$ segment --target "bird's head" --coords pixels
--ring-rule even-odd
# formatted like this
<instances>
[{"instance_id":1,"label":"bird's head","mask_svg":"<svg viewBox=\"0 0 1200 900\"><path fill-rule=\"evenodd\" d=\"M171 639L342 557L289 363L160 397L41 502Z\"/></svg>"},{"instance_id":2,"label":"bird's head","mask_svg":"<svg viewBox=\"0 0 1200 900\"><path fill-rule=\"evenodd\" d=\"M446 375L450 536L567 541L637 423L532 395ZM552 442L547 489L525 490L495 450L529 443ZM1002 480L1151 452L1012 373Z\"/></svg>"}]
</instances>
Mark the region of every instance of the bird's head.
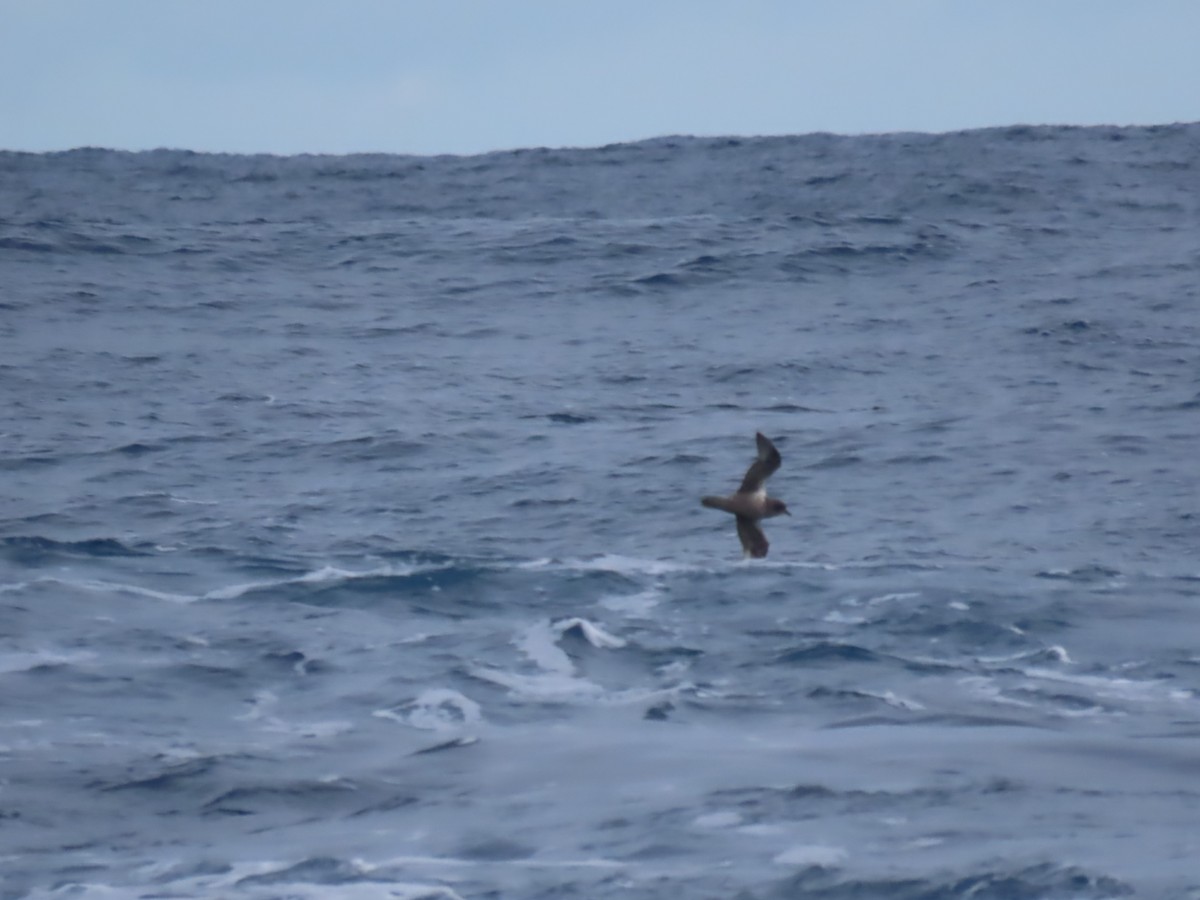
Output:
<instances>
[{"instance_id":1,"label":"bird's head","mask_svg":"<svg viewBox=\"0 0 1200 900\"><path fill-rule=\"evenodd\" d=\"M792 516L786 505L783 501L773 498L768 498L766 502L766 517L773 517L781 515L785 515Z\"/></svg>"}]
</instances>

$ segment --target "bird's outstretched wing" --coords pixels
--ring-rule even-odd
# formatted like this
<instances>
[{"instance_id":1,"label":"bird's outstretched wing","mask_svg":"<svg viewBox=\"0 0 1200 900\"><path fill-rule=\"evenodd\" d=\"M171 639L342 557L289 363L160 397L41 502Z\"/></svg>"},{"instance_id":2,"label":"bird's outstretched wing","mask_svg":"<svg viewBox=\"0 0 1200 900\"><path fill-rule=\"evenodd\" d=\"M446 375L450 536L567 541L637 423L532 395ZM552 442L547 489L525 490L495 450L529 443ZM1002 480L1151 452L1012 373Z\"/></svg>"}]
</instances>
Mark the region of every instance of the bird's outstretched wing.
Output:
<instances>
[{"instance_id":1,"label":"bird's outstretched wing","mask_svg":"<svg viewBox=\"0 0 1200 900\"><path fill-rule=\"evenodd\" d=\"M781 456L777 449L771 441L761 433L756 433L756 439L758 455L747 471L739 489L740 493L755 493L764 489L765 481L781 466Z\"/></svg>"},{"instance_id":2,"label":"bird's outstretched wing","mask_svg":"<svg viewBox=\"0 0 1200 900\"><path fill-rule=\"evenodd\" d=\"M763 558L767 556L769 544L762 530L755 521L744 516L736 516L737 533L746 555L755 558Z\"/></svg>"}]
</instances>

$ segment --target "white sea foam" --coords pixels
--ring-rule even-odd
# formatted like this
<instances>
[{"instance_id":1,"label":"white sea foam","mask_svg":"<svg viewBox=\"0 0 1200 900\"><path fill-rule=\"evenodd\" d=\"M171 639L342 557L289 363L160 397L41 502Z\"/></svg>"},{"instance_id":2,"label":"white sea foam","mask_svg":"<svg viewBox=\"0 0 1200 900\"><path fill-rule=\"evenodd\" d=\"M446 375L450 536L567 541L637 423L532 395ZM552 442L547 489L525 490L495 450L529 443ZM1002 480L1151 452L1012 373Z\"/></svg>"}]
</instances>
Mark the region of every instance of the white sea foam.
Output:
<instances>
[{"instance_id":1,"label":"white sea foam","mask_svg":"<svg viewBox=\"0 0 1200 900\"><path fill-rule=\"evenodd\" d=\"M866 602L867 605L878 605L916 598L921 596L919 592L892 592L868 598Z\"/></svg>"},{"instance_id":2,"label":"white sea foam","mask_svg":"<svg viewBox=\"0 0 1200 900\"><path fill-rule=\"evenodd\" d=\"M1163 699L1179 702L1194 700L1196 696L1194 691L1177 689L1162 679L1140 680L1064 672L1051 669L1031 668L1023 671L1029 678L1072 684L1088 688L1098 696L1136 703L1157 699Z\"/></svg>"},{"instance_id":3,"label":"white sea foam","mask_svg":"<svg viewBox=\"0 0 1200 900\"><path fill-rule=\"evenodd\" d=\"M460 894L444 885L414 881L392 881L387 878L388 870L402 868L399 861L376 865L353 859L346 864L364 880L334 884L313 883L306 880L286 881L288 897L336 900L464 900ZM280 877L295 865L296 861L276 860L234 863L219 874L173 880L169 882L174 892L182 896L223 896L235 893L239 897L259 898L266 900L280 896ZM127 891L105 887L102 892L81 892L80 888L100 887L70 884L69 896L101 897L107 900L143 897L145 890ZM162 879L170 870L160 865L142 867L140 874L150 879ZM470 860L446 861L451 865L470 865ZM435 860L421 859L427 865ZM62 896L57 889L52 896ZM263 879L261 884L254 883L259 878Z\"/></svg>"},{"instance_id":4,"label":"white sea foam","mask_svg":"<svg viewBox=\"0 0 1200 900\"><path fill-rule=\"evenodd\" d=\"M593 557L556 559L540 558L515 564L515 568L532 569L558 569L587 572L608 572L632 577L643 576L660 577L675 574L719 572L745 568L790 569L800 569L832 571L841 567L834 564L782 559L764 560L751 560L731 557L727 559L696 561L635 557L619 554L602 554Z\"/></svg>"},{"instance_id":5,"label":"white sea foam","mask_svg":"<svg viewBox=\"0 0 1200 900\"><path fill-rule=\"evenodd\" d=\"M78 651L66 652L46 650L24 651L0 654L0 674L27 671L45 666L73 665L90 661L97 657L93 651Z\"/></svg>"},{"instance_id":6,"label":"white sea foam","mask_svg":"<svg viewBox=\"0 0 1200 900\"><path fill-rule=\"evenodd\" d=\"M145 896L144 890L119 888L97 883L64 880L56 883L53 890L34 890L21 896L27 900L49 900L62 897L81 898L85 900L135 900Z\"/></svg>"},{"instance_id":7,"label":"white sea foam","mask_svg":"<svg viewBox=\"0 0 1200 900\"><path fill-rule=\"evenodd\" d=\"M775 837L786 834L788 830L784 825L778 822L756 822L736 827L739 833L759 837Z\"/></svg>"},{"instance_id":8,"label":"white sea foam","mask_svg":"<svg viewBox=\"0 0 1200 900\"><path fill-rule=\"evenodd\" d=\"M965 677L959 679L958 683L973 694L984 699L998 704L1024 708L1034 708L1035 704L1022 700L1005 696L1000 685L990 677L973 675Z\"/></svg>"},{"instance_id":9,"label":"white sea foam","mask_svg":"<svg viewBox=\"0 0 1200 900\"><path fill-rule=\"evenodd\" d=\"M823 616L823 621L833 624L856 625L864 624L869 621L866 617L844 613L838 610L831 610Z\"/></svg>"},{"instance_id":10,"label":"white sea foam","mask_svg":"<svg viewBox=\"0 0 1200 900\"><path fill-rule=\"evenodd\" d=\"M574 673L574 665L567 654L556 643L562 634L561 629L556 629L549 621L542 621L531 626L515 640L516 646L533 662L541 668L551 672L568 675Z\"/></svg>"},{"instance_id":11,"label":"white sea foam","mask_svg":"<svg viewBox=\"0 0 1200 900\"><path fill-rule=\"evenodd\" d=\"M614 595L602 598L597 603L602 607L630 618L647 618L652 609L659 604L662 595L659 590L651 588L634 594L624 595Z\"/></svg>"},{"instance_id":12,"label":"white sea foam","mask_svg":"<svg viewBox=\"0 0 1200 900\"><path fill-rule=\"evenodd\" d=\"M943 845L947 840L943 837L927 836L914 839L908 842L905 846L909 848L918 850L922 849L926 849Z\"/></svg>"},{"instance_id":13,"label":"white sea foam","mask_svg":"<svg viewBox=\"0 0 1200 900\"><path fill-rule=\"evenodd\" d=\"M695 690L695 685L690 682L685 682L674 686L656 689L648 688L636 688L608 693L602 698L602 705L616 707L638 705L649 705L677 699L680 694Z\"/></svg>"},{"instance_id":14,"label":"white sea foam","mask_svg":"<svg viewBox=\"0 0 1200 900\"><path fill-rule=\"evenodd\" d=\"M270 711L278 702L278 696L269 690L258 690L249 701L247 701L248 708L246 712L234 717L237 721L257 721L266 718Z\"/></svg>"},{"instance_id":15,"label":"white sea foam","mask_svg":"<svg viewBox=\"0 0 1200 900\"><path fill-rule=\"evenodd\" d=\"M599 649L620 649L626 642L584 618L572 617L552 622L544 620L530 625L514 638L513 644L542 672L534 673L511 672L492 666L479 666L471 670L474 676L506 688L516 694L541 701L557 702L587 700L594 701L604 696L605 690L599 685L577 675L574 662L558 643L567 632L575 630L591 645ZM638 697L644 697L646 692L640 691ZM624 699L615 702L630 702Z\"/></svg>"},{"instance_id":16,"label":"white sea foam","mask_svg":"<svg viewBox=\"0 0 1200 900\"><path fill-rule=\"evenodd\" d=\"M423 730L446 732L480 724L483 718L480 705L456 690L441 688L433 688L424 691L413 700L397 708L373 711L375 717L389 719Z\"/></svg>"},{"instance_id":17,"label":"white sea foam","mask_svg":"<svg viewBox=\"0 0 1200 900\"><path fill-rule=\"evenodd\" d=\"M562 563L563 567L585 571L602 571L625 575L642 575L659 576L677 573L697 571L696 565L671 560L633 557L616 554L606 554L596 557L584 559L567 560Z\"/></svg>"},{"instance_id":18,"label":"white sea foam","mask_svg":"<svg viewBox=\"0 0 1200 900\"><path fill-rule=\"evenodd\" d=\"M865 696L872 697L880 700L887 704L896 708L911 711L919 711L925 709L925 705L915 700L902 697L889 690L881 692L861 691Z\"/></svg>"},{"instance_id":19,"label":"white sea foam","mask_svg":"<svg viewBox=\"0 0 1200 900\"><path fill-rule=\"evenodd\" d=\"M585 619L574 617L555 622L551 627L557 631L560 636L573 629L578 629L586 641L594 647L601 649L619 649L627 646L625 641L608 633L598 626Z\"/></svg>"},{"instance_id":20,"label":"white sea foam","mask_svg":"<svg viewBox=\"0 0 1200 900\"><path fill-rule=\"evenodd\" d=\"M355 724L348 720L333 720L311 721L285 719L274 711L279 707L279 696L271 690L258 690L247 704L249 709L233 718L237 721L252 723L262 732L291 735L308 739L316 739L327 738L352 731Z\"/></svg>"},{"instance_id":21,"label":"white sea foam","mask_svg":"<svg viewBox=\"0 0 1200 900\"><path fill-rule=\"evenodd\" d=\"M97 593L134 595L167 602L183 604L193 602L196 598L192 596L178 594L146 588L136 585L88 579L67 579L47 576L37 579L38 583L60 584L64 586Z\"/></svg>"},{"instance_id":22,"label":"white sea foam","mask_svg":"<svg viewBox=\"0 0 1200 900\"><path fill-rule=\"evenodd\" d=\"M997 656L978 656L980 662L990 665L1005 665L1026 660L1051 658L1064 664L1073 663L1066 649L1060 645L1051 645L1047 647L1030 650L1026 650L1013 654Z\"/></svg>"},{"instance_id":23,"label":"white sea foam","mask_svg":"<svg viewBox=\"0 0 1200 900\"><path fill-rule=\"evenodd\" d=\"M594 700L604 695L604 688L593 682L564 673L550 672L539 674L521 674L490 667L481 666L470 669L472 676L506 688L517 695L543 702L562 702L586 700Z\"/></svg>"},{"instance_id":24,"label":"white sea foam","mask_svg":"<svg viewBox=\"0 0 1200 900\"><path fill-rule=\"evenodd\" d=\"M220 501L214 500L199 500L181 497L168 493L167 497L169 501L181 504L192 505L199 505L212 506L219 505Z\"/></svg>"},{"instance_id":25,"label":"white sea foam","mask_svg":"<svg viewBox=\"0 0 1200 900\"><path fill-rule=\"evenodd\" d=\"M326 565L300 575L286 578L241 583L215 589L203 594L200 599L209 600L233 600L251 592L282 587L295 584L325 584L367 578L389 576L408 576L422 570L422 567L389 565L361 571L349 570L330 565ZM442 567L425 567L432 569Z\"/></svg>"},{"instance_id":26,"label":"white sea foam","mask_svg":"<svg viewBox=\"0 0 1200 900\"><path fill-rule=\"evenodd\" d=\"M777 854L773 860L776 864L792 866L819 866L830 867L837 866L844 862L848 857L847 851L841 848L824 845L796 845Z\"/></svg>"},{"instance_id":27,"label":"white sea foam","mask_svg":"<svg viewBox=\"0 0 1200 900\"><path fill-rule=\"evenodd\" d=\"M541 668L553 673L568 675L575 671L574 664L568 655L557 643L570 630L577 630L588 643L599 649L618 649L626 646L624 641L585 619L573 617L552 622L542 621L530 626L514 640L515 645L533 662Z\"/></svg>"},{"instance_id":28,"label":"white sea foam","mask_svg":"<svg viewBox=\"0 0 1200 900\"><path fill-rule=\"evenodd\" d=\"M1070 664L1072 661L1066 649L1060 645L1051 645L1045 649L1045 653L1053 657L1058 661L1065 664Z\"/></svg>"},{"instance_id":29,"label":"white sea foam","mask_svg":"<svg viewBox=\"0 0 1200 900\"><path fill-rule=\"evenodd\" d=\"M718 829L732 827L738 825L742 822L742 816L738 813L731 810L724 810L698 816L692 821L695 827L707 829Z\"/></svg>"},{"instance_id":30,"label":"white sea foam","mask_svg":"<svg viewBox=\"0 0 1200 900\"><path fill-rule=\"evenodd\" d=\"M280 585L287 582L279 581L268 581L266 582L249 582L232 585L222 588L214 589L202 595L200 599L205 600L233 600L253 591Z\"/></svg>"}]
</instances>

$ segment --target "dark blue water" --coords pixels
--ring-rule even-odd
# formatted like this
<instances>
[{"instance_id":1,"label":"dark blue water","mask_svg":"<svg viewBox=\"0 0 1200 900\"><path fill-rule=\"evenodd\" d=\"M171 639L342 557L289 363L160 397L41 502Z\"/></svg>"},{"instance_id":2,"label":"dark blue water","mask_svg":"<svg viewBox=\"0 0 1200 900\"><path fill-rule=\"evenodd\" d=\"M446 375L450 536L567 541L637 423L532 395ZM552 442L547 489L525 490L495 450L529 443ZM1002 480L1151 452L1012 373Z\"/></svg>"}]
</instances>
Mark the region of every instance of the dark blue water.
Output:
<instances>
[{"instance_id":1,"label":"dark blue water","mask_svg":"<svg viewBox=\"0 0 1200 900\"><path fill-rule=\"evenodd\" d=\"M1126 129L1016 128L941 135L661 140L586 150L532 150L473 157L259 157L101 151L0 157L0 897L507 898L1174 898L1200 895L1200 286L1200 125ZM771 556L744 563L730 517L699 507L699 496L733 489L753 456L756 429L773 436L785 459L770 487L795 513L766 523Z\"/></svg>"}]
</instances>

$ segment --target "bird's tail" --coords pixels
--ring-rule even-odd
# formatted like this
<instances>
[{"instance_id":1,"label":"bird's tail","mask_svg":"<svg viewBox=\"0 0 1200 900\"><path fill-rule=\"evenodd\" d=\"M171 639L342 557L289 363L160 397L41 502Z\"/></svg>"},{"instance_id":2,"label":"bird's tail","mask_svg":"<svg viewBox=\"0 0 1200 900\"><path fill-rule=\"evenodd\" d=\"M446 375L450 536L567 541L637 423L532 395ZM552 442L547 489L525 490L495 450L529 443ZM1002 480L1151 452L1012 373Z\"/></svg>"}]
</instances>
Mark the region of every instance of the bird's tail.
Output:
<instances>
[{"instance_id":1,"label":"bird's tail","mask_svg":"<svg viewBox=\"0 0 1200 900\"><path fill-rule=\"evenodd\" d=\"M732 513L733 511L729 506L728 499L723 497L711 496L703 496L701 500L702 505L709 508L713 508Z\"/></svg>"}]
</instances>

